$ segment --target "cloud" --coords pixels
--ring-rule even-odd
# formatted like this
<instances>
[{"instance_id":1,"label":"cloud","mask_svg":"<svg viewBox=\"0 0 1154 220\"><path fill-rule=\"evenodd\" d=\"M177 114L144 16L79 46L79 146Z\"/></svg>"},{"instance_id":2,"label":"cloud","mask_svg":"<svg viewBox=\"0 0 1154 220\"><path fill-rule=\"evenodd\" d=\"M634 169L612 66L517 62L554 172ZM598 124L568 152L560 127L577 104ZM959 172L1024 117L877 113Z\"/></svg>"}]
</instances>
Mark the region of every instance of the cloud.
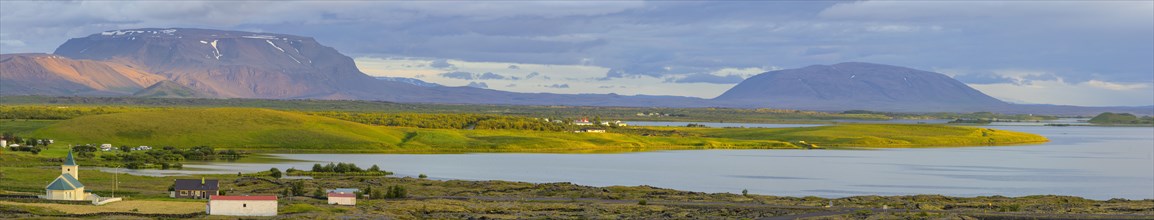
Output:
<instances>
[{"instance_id":1,"label":"cloud","mask_svg":"<svg viewBox=\"0 0 1154 220\"><path fill-rule=\"evenodd\" d=\"M528 79L532 79L537 76L541 75L540 73L536 72L532 72L530 73L523 78Z\"/></svg>"},{"instance_id":2,"label":"cloud","mask_svg":"<svg viewBox=\"0 0 1154 220\"><path fill-rule=\"evenodd\" d=\"M439 76L447 78L459 79L468 80L473 80L477 78L473 76L475 75L475 74L467 72L463 72L457 71L459 72L449 72L438 74Z\"/></svg>"},{"instance_id":3,"label":"cloud","mask_svg":"<svg viewBox=\"0 0 1154 220\"><path fill-rule=\"evenodd\" d=\"M542 86L547 88L562 89L566 89L570 88L569 84L554 84L550 85L542 85Z\"/></svg>"},{"instance_id":4,"label":"cloud","mask_svg":"<svg viewBox=\"0 0 1154 220\"><path fill-rule=\"evenodd\" d=\"M1094 80L1083 83L1069 83L1060 79L1056 80L1043 80L1035 81L1028 85L1017 85L1009 83L985 84L970 84L970 86L996 98L1022 103L1051 104L1091 106L1141 106L1154 105L1154 92L1150 91L1151 84L1119 84Z\"/></svg>"},{"instance_id":5,"label":"cloud","mask_svg":"<svg viewBox=\"0 0 1154 220\"><path fill-rule=\"evenodd\" d=\"M1142 89L1151 88L1150 84L1141 83L1125 84L1108 82L1096 80L1092 80L1082 83L1082 84L1093 87L1098 88L1120 91L1133 90L1138 90Z\"/></svg>"},{"instance_id":6,"label":"cloud","mask_svg":"<svg viewBox=\"0 0 1154 220\"><path fill-rule=\"evenodd\" d=\"M1000 75L992 72L990 73L981 73L958 75L954 76L955 79L965 83L978 84L989 84L1008 83L1016 85L1030 85L1035 81L1050 81L1059 79L1056 75L1048 73L1039 74L1017 75Z\"/></svg>"},{"instance_id":7,"label":"cloud","mask_svg":"<svg viewBox=\"0 0 1154 220\"><path fill-rule=\"evenodd\" d=\"M506 68L511 69L520 69L520 67L516 65L510 65Z\"/></svg>"},{"instance_id":8,"label":"cloud","mask_svg":"<svg viewBox=\"0 0 1154 220\"><path fill-rule=\"evenodd\" d=\"M502 80L506 79L506 77L501 75L490 72L485 72L487 73L480 74L477 78L477 79L484 80Z\"/></svg>"},{"instance_id":9,"label":"cloud","mask_svg":"<svg viewBox=\"0 0 1154 220\"><path fill-rule=\"evenodd\" d=\"M430 67L446 69L454 68L454 65L450 64L447 60L443 59L433 60L429 65Z\"/></svg>"},{"instance_id":10,"label":"cloud","mask_svg":"<svg viewBox=\"0 0 1154 220\"><path fill-rule=\"evenodd\" d=\"M515 84L507 84L505 87L510 88L518 86Z\"/></svg>"},{"instance_id":11,"label":"cloud","mask_svg":"<svg viewBox=\"0 0 1154 220\"><path fill-rule=\"evenodd\" d=\"M741 76L732 74L723 76L714 75L705 73L695 73L697 74L692 74L682 77L674 78L676 77L667 78L664 82L681 83L701 83L724 84L736 84L741 82L745 79Z\"/></svg>"},{"instance_id":12,"label":"cloud","mask_svg":"<svg viewBox=\"0 0 1154 220\"><path fill-rule=\"evenodd\" d=\"M467 87L480 88L489 88L489 87L486 83L482 82L471 82L467 85L466 85Z\"/></svg>"}]
</instances>

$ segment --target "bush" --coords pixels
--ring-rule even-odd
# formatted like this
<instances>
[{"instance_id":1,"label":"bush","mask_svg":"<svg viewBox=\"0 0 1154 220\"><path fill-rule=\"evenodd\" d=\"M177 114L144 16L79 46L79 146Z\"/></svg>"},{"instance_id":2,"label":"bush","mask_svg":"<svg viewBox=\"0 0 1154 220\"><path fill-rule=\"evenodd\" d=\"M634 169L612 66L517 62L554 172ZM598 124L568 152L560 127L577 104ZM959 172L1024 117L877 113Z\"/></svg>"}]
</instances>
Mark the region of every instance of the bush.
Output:
<instances>
[{"instance_id":1,"label":"bush","mask_svg":"<svg viewBox=\"0 0 1154 220\"><path fill-rule=\"evenodd\" d=\"M648 200L639 200L638 203L638 205L640 205L644 206L648 204L647 201Z\"/></svg>"},{"instance_id":2,"label":"bush","mask_svg":"<svg viewBox=\"0 0 1154 220\"><path fill-rule=\"evenodd\" d=\"M283 174L279 169L274 167L269 170L270 174L269 175L274 178L278 178L277 179L281 178Z\"/></svg>"},{"instance_id":3,"label":"bush","mask_svg":"<svg viewBox=\"0 0 1154 220\"><path fill-rule=\"evenodd\" d=\"M422 179L426 179L427 177L427 175L423 174L419 174L418 178Z\"/></svg>"}]
</instances>

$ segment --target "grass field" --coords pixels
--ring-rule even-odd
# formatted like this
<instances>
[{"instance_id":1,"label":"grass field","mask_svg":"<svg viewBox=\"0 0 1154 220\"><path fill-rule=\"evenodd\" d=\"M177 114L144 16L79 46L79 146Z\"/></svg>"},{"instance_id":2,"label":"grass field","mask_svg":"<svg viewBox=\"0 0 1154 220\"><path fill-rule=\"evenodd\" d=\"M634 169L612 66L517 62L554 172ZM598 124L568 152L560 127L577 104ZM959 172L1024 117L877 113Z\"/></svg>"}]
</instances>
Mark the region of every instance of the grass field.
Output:
<instances>
[{"instance_id":1,"label":"grass field","mask_svg":"<svg viewBox=\"0 0 1154 220\"><path fill-rule=\"evenodd\" d=\"M133 212L147 214L182 214L205 211L205 206L204 202L187 201L157 201L137 200L135 201L127 201L115 202L100 206L88 205L57 204L47 203L21 203L6 201L0 201L0 205L15 205L41 207L59 211L68 214L81 214L111 212Z\"/></svg>"},{"instance_id":2,"label":"grass field","mask_svg":"<svg viewBox=\"0 0 1154 220\"><path fill-rule=\"evenodd\" d=\"M609 133L583 133L513 130L430 129L375 126L298 113L263 109L235 108L214 108L210 109L183 109L144 111L85 116L53 123L49 121L29 121L0 126L3 130L11 127L25 131L40 128L28 134L35 137L56 139L58 147L70 144L99 144L189 147L205 145L223 149L233 149L260 152L399 153L514 152L611 152L680 149L766 149L799 148L798 140L823 146L852 147L903 147L995 145L1046 142L1045 137L1019 132L970 127L935 125L853 124L797 128L681 128L667 127L635 128L678 132L679 136L644 136L611 129ZM50 147L44 154L55 155L64 152Z\"/></svg>"}]
</instances>

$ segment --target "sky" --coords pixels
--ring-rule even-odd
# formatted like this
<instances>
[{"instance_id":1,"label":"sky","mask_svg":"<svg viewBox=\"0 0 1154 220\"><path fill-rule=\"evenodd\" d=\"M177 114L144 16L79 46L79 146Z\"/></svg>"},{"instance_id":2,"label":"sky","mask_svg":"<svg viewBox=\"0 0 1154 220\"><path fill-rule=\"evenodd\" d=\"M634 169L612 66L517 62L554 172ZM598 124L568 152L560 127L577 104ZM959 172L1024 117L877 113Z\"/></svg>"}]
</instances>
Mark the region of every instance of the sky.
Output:
<instances>
[{"instance_id":1,"label":"sky","mask_svg":"<svg viewBox=\"0 0 1154 220\"><path fill-rule=\"evenodd\" d=\"M1154 105L1154 1L733 1L711 2L679 1L293 1L0 1L0 53L51 52L66 40L114 29L188 27L291 34L311 37L354 58L361 71L374 76L408 77L449 86L472 86L519 92L673 95L712 98L751 76L768 71L845 62L871 62L944 73L1005 102L1094 106L1129 106Z\"/></svg>"}]
</instances>

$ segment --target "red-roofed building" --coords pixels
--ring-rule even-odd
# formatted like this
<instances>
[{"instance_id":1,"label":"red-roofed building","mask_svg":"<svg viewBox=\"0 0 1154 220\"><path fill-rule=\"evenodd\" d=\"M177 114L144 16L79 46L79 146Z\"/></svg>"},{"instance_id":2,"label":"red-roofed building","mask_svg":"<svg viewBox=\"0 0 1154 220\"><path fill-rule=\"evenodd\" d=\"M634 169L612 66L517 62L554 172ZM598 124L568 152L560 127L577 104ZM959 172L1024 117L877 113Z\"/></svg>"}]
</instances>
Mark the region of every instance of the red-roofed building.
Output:
<instances>
[{"instance_id":1,"label":"red-roofed building","mask_svg":"<svg viewBox=\"0 0 1154 220\"><path fill-rule=\"evenodd\" d=\"M206 210L209 215L242 216L276 216L278 211L277 209L278 205L277 196L228 196L210 195Z\"/></svg>"},{"instance_id":2,"label":"red-roofed building","mask_svg":"<svg viewBox=\"0 0 1154 220\"><path fill-rule=\"evenodd\" d=\"M356 206L356 194L350 193L333 192L328 194L328 203L338 205L345 205Z\"/></svg>"}]
</instances>

